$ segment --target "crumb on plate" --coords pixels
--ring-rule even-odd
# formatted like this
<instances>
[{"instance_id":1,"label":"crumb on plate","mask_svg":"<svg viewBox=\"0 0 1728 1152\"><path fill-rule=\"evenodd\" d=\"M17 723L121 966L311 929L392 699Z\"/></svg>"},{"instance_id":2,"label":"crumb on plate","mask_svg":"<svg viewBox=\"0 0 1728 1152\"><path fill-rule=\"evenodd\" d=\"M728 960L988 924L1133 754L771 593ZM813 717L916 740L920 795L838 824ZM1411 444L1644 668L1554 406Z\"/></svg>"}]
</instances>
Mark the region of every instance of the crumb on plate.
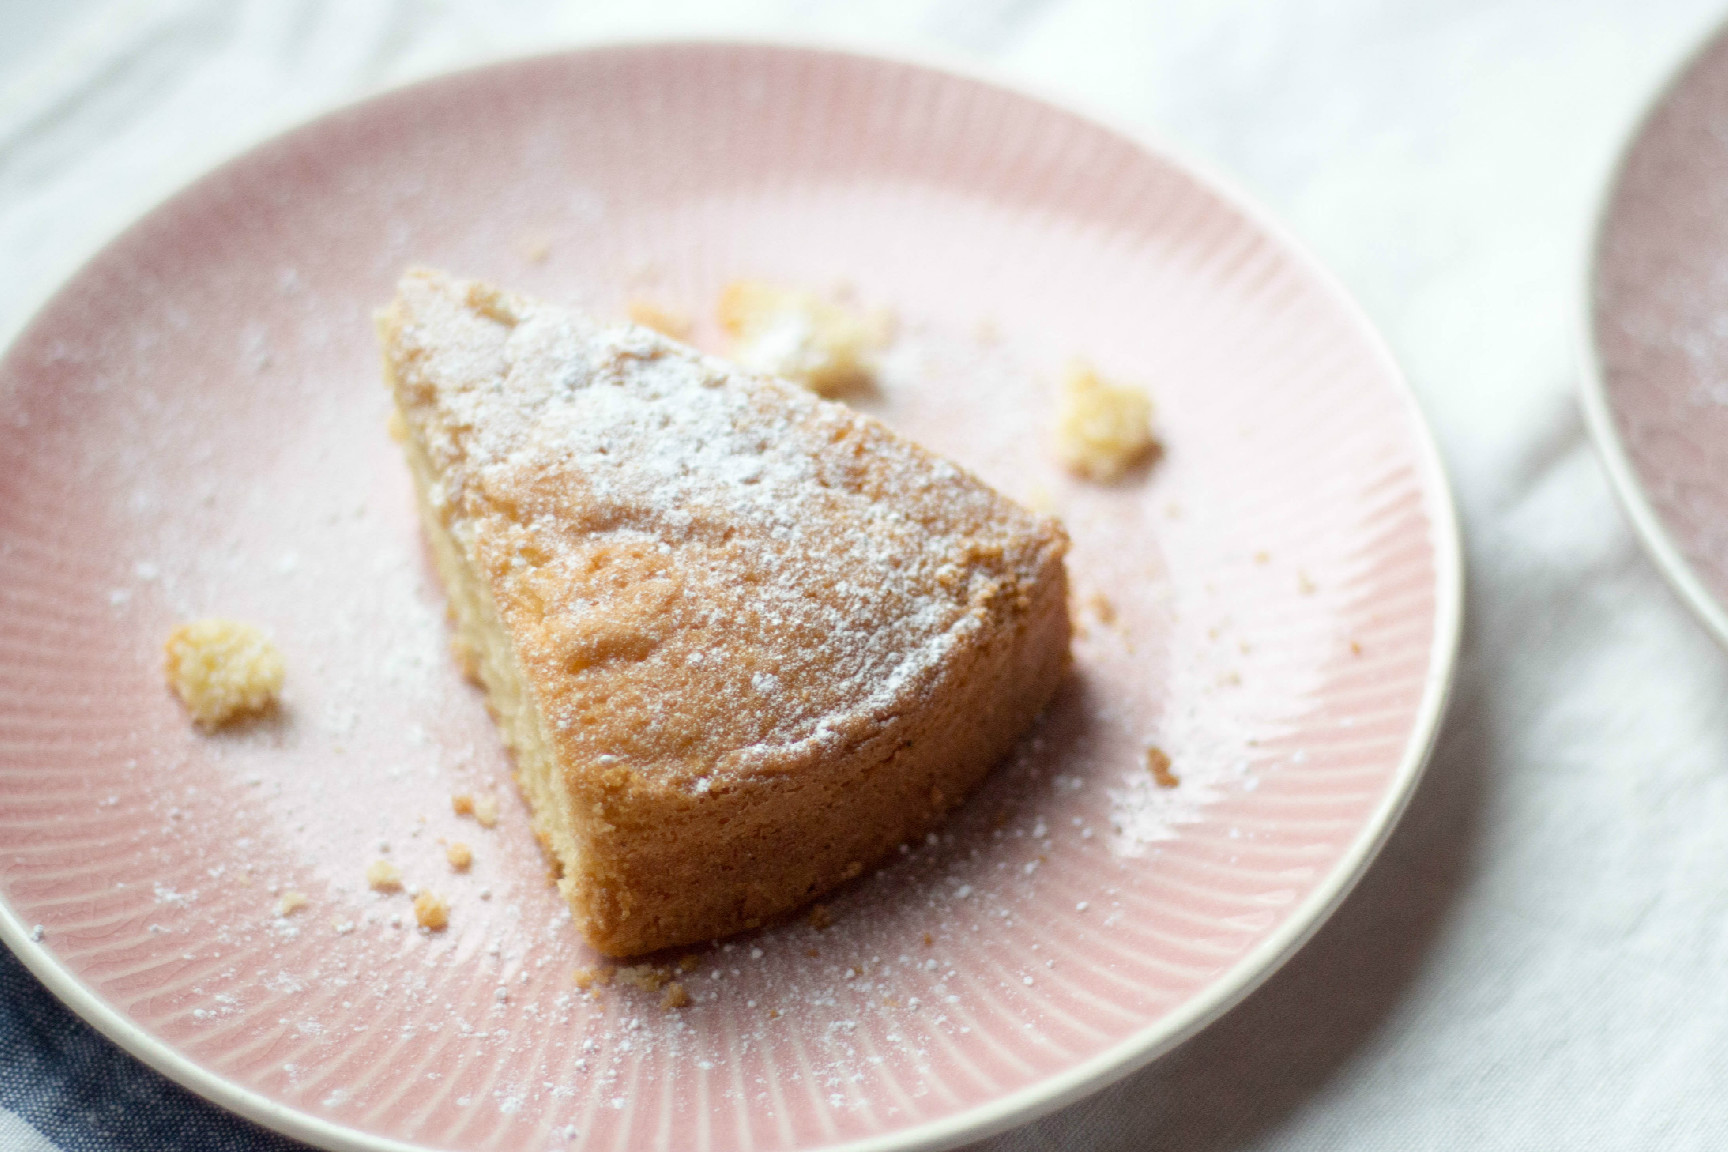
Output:
<instances>
[{"instance_id":1,"label":"crumb on plate","mask_svg":"<svg viewBox=\"0 0 1728 1152\"><path fill-rule=\"evenodd\" d=\"M599 967L585 967L577 968L573 974L573 980L577 987L585 991L594 988L611 984L613 973L611 969L601 966Z\"/></svg>"},{"instance_id":2,"label":"crumb on plate","mask_svg":"<svg viewBox=\"0 0 1728 1152\"><path fill-rule=\"evenodd\" d=\"M379 858L367 867L365 873L368 886L374 890L384 892L400 890L402 886L402 878L400 870L393 862Z\"/></svg>"},{"instance_id":3,"label":"crumb on plate","mask_svg":"<svg viewBox=\"0 0 1728 1152\"><path fill-rule=\"evenodd\" d=\"M1098 482L1118 481L1136 466L1151 462L1161 449L1151 430L1152 402L1142 389L1106 382L1088 365L1078 361L1070 365L1064 376L1057 426L1057 450L1062 461L1073 473Z\"/></svg>"},{"instance_id":4,"label":"crumb on plate","mask_svg":"<svg viewBox=\"0 0 1728 1152\"><path fill-rule=\"evenodd\" d=\"M886 313L866 315L807 291L776 286L757 281L737 280L724 287L718 306L719 322L730 338L729 356L747 369L791 380L818 394L831 397L869 384L873 377L873 353L885 343L893 322Z\"/></svg>"},{"instance_id":5,"label":"crumb on plate","mask_svg":"<svg viewBox=\"0 0 1728 1152\"><path fill-rule=\"evenodd\" d=\"M301 892L295 891L285 892L279 899L276 908L276 916L284 918L309 905L309 898Z\"/></svg>"},{"instance_id":6,"label":"crumb on plate","mask_svg":"<svg viewBox=\"0 0 1728 1152\"><path fill-rule=\"evenodd\" d=\"M1180 783L1180 779L1172 770L1172 761L1168 754L1156 746L1148 746L1145 755L1146 766L1159 788L1176 788Z\"/></svg>"},{"instance_id":7,"label":"crumb on plate","mask_svg":"<svg viewBox=\"0 0 1728 1152\"><path fill-rule=\"evenodd\" d=\"M413 910L419 926L430 931L441 931L447 926L449 906L443 899L428 890L422 890L413 900Z\"/></svg>"},{"instance_id":8,"label":"crumb on plate","mask_svg":"<svg viewBox=\"0 0 1728 1152\"><path fill-rule=\"evenodd\" d=\"M214 728L240 715L261 712L274 704L283 683L285 671L281 654L262 629L246 623L220 618L206 618L183 623L174 629L165 644L167 681L197 723Z\"/></svg>"},{"instance_id":9,"label":"crumb on plate","mask_svg":"<svg viewBox=\"0 0 1728 1152\"><path fill-rule=\"evenodd\" d=\"M458 841L449 843L446 848L446 858L451 868L459 872L468 870L473 862L473 855L471 849L465 843Z\"/></svg>"}]
</instances>

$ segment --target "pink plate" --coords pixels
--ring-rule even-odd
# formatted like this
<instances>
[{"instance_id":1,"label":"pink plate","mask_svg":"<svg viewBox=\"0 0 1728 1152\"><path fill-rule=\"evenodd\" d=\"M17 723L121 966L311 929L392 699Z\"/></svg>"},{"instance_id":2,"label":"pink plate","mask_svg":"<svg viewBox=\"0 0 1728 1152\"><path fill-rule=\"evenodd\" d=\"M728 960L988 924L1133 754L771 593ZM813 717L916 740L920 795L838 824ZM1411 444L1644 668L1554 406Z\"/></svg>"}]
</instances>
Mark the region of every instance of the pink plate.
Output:
<instances>
[{"instance_id":1,"label":"pink plate","mask_svg":"<svg viewBox=\"0 0 1728 1152\"><path fill-rule=\"evenodd\" d=\"M368 101L273 140L200 180L113 241L40 310L0 368L0 932L58 995L131 1051L203 1094L284 1132L335 1148L929 1148L983 1135L1078 1097L1163 1052L1245 994L1315 929L1371 858L1413 787L1442 711L1460 616L1459 550L1442 471L1399 372L1374 332L1327 276L1235 196L1125 136L1013 91L919 67L828 52L719 45L640 45L525 60L438 79ZM413 261L617 314L633 296L701 318L694 338L711 345L717 290L737 275L846 290L899 319L870 410L1070 524L1078 620L1077 675L1033 733L949 826L833 896L825 931L803 919L688 954L682 1011L619 983L585 995L571 977L596 959L572 936L481 701L448 659L441 593L423 552L377 366L369 315ZM255 620L273 629L290 669L280 716L210 737L194 731L162 683L160 645L175 621L206 613ZM1075 355L1153 392L1168 453L1151 473L1114 489L1069 480L1050 459L1056 377ZM369 892L362 874L384 843L407 878L450 900L448 932L416 931L406 897ZM496 829L454 815L448 797L465 790L504 798ZM1181 784L1162 788L1146 766L1149 746L1166 750ZM471 844L473 871L451 872L441 841Z\"/></svg>"},{"instance_id":2,"label":"pink plate","mask_svg":"<svg viewBox=\"0 0 1728 1152\"><path fill-rule=\"evenodd\" d=\"M1728 274L1728 30L1717 30L1689 59L1658 95L1622 152L1596 218L1590 269L1584 292L1584 394L1592 431L1620 497L1649 552L1667 577L1720 641L1728 645Z\"/></svg>"}]
</instances>

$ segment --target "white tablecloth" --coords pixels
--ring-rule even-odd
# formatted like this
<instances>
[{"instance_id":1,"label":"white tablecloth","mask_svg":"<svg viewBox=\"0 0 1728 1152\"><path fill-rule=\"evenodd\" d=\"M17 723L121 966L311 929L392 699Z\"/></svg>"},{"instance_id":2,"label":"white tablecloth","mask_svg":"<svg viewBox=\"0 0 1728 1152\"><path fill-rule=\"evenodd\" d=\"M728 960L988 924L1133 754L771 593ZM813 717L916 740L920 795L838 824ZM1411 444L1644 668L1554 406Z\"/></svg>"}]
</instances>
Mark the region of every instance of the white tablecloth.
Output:
<instances>
[{"instance_id":1,"label":"white tablecloth","mask_svg":"<svg viewBox=\"0 0 1728 1152\"><path fill-rule=\"evenodd\" d=\"M148 201L267 131L340 99L476 58L603 37L725 32L944 54L986 64L1181 145L1233 174L1336 270L1390 337L1437 432L1460 498L1470 566L1468 624L1454 702L1435 761L1386 853L1330 924L1256 995L1176 1053L1088 1101L989 1144L994 1149L1676 1148L1728 1147L1728 662L1638 551L1584 432L1576 396L1575 313L1586 215L1611 152L1650 89L1719 15L1707 0L837 0L569 0L372 0L121 3L0 2L0 331L14 329L51 279ZM19 1116L0 1108L0 1145L38 1138Z\"/></svg>"}]
</instances>

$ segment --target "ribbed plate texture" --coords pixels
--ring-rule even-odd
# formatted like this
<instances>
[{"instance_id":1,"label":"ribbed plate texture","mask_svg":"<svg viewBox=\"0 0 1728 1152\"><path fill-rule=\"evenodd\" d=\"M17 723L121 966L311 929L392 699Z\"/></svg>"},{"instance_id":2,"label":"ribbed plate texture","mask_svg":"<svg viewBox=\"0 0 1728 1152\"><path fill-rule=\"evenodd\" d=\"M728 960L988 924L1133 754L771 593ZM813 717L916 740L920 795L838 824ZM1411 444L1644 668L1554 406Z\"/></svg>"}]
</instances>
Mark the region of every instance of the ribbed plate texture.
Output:
<instances>
[{"instance_id":1,"label":"ribbed plate texture","mask_svg":"<svg viewBox=\"0 0 1728 1152\"><path fill-rule=\"evenodd\" d=\"M1135 1059L1274 958L1263 946L1308 914L1409 775L1440 619L1439 489L1397 372L1354 309L1304 261L1195 176L1117 134L1022 96L910 66L792 49L669 46L614 49L491 67L390 94L277 139L207 177L123 234L48 304L0 366L0 894L58 964L165 1051L300 1115L430 1148L787 1149L907 1135ZM482 701L449 660L442 594L419 537L400 449L390 440L370 318L406 264L425 263L615 315L636 297L697 317L696 341L718 347L713 301L739 275L844 292L898 319L878 390L857 403L1070 525L1077 673L1029 738L937 838L915 844L828 901L831 927L799 920L687 955L688 1008L619 985L584 995L571 973L596 961L570 930ZM275 633L290 671L280 716L212 736L193 730L161 678L161 643L176 621L208 613L260 621ZM1051 452L1060 370L1074 356L1152 392L1167 455L1149 474L1107 489L1067 478ZM406 896L369 892L362 870L382 854L451 903L448 932L416 931ZM451 811L452 792L498 793L504 814L491 831ZM1161 788L1145 763L1150 745L1167 752L1181 785ZM457 876L444 861L443 840L471 844L476 866Z\"/></svg>"}]
</instances>

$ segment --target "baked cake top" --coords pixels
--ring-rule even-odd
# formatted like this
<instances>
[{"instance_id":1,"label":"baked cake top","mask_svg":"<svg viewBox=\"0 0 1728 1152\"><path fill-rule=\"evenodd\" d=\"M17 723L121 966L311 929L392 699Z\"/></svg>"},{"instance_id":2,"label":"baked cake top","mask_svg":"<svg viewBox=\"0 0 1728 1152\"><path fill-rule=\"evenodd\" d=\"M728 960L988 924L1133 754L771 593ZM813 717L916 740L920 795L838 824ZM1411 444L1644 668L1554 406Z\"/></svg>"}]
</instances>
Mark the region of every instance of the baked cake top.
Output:
<instances>
[{"instance_id":1,"label":"baked cake top","mask_svg":"<svg viewBox=\"0 0 1728 1152\"><path fill-rule=\"evenodd\" d=\"M744 773L773 772L854 744L933 689L946 663L1060 564L1067 542L1057 522L1026 512L962 470L843 406L695 352L642 326L606 324L480 284L415 269L380 322L403 412L431 460L429 502L490 588L565 763L611 765L697 792Z\"/></svg>"}]
</instances>

